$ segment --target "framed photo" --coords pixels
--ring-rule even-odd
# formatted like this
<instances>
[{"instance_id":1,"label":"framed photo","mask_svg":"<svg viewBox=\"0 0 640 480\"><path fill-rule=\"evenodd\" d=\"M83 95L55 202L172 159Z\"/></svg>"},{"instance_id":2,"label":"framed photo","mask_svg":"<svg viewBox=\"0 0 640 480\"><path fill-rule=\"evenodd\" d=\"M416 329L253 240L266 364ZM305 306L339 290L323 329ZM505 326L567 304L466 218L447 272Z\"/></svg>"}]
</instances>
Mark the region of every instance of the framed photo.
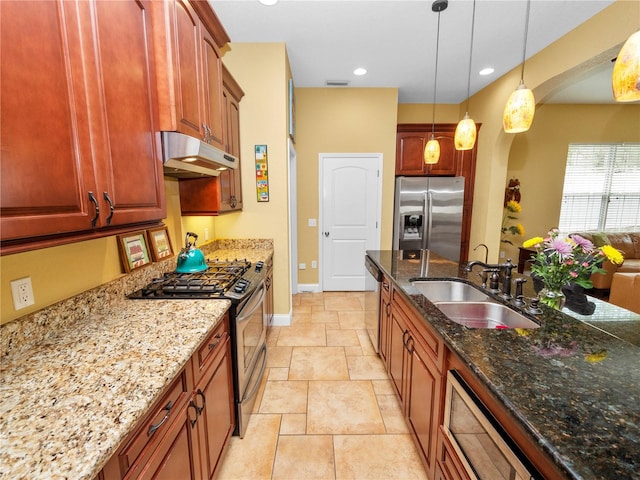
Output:
<instances>
[{"instance_id":1,"label":"framed photo","mask_svg":"<svg viewBox=\"0 0 640 480\"><path fill-rule=\"evenodd\" d=\"M140 231L116 236L118 239L118 245L122 262L126 273L128 273L135 269L151 264L151 259L147 243L147 235L145 231Z\"/></svg>"},{"instance_id":2,"label":"framed photo","mask_svg":"<svg viewBox=\"0 0 640 480\"><path fill-rule=\"evenodd\" d=\"M167 226L163 226L156 228L147 230L147 231L152 259L156 262L173 256L174 254L170 240Z\"/></svg>"}]
</instances>

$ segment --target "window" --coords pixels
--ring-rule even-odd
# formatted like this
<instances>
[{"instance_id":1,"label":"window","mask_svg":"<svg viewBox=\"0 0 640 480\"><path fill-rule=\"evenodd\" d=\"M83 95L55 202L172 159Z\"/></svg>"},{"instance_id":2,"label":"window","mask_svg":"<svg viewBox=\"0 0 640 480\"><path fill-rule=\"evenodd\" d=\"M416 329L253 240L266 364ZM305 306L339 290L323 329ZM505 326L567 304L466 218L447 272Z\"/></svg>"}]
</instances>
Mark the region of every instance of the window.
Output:
<instances>
[{"instance_id":1,"label":"window","mask_svg":"<svg viewBox=\"0 0 640 480\"><path fill-rule=\"evenodd\" d=\"M559 230L563 232L584 231L604 231L637 230L640 225L640 142L627 144L570 144L568 154L559 224Z\"/></svg>"}]
</instances>

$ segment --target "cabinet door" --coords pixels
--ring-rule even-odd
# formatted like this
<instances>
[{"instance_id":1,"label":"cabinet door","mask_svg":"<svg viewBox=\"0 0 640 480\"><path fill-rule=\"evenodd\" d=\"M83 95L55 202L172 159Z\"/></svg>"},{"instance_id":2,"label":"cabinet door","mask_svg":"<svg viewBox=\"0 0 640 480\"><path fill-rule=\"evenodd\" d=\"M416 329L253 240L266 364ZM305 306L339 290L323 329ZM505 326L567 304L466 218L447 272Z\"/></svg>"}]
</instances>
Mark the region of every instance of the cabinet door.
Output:
<instances>
[{"instance_id":1,"label":"cabinet door","mask_svg":"<svg viewBox=\"0 0 640 480\"><path fill-rule=\"evenodd\" d=\"M227 335L225 343L216 347L221 349L218 357L197 387L194 400L201 410L201 414L197 422L200 433L200 456L204 478L212 479L221 458L224 448L234 429L235 424L230 342Z\"/></svg>"},{"instance_id":2,"label":"cabinet door","mask_svg":"<svg viewBox=\"0 0 640 480\"><path fill-rule=\"evenodd\" d=\"M204 97L200 56L200 22L197 15L188 3L183 0L178 0L169 3L171 11L171 34L170 38L173 61L173 77L175 100L175 104L168 107L175 108L173 123L162 128L175 129L179 132L201 139L204 134Z\"/></svg>"},{"instance_id":3,"label":"cabinet door","mask_svg":"<svg viewBox=\"0 0 640 480\"><path fill-rule=\"evenodd\" d=\"M458 152L455 148L454 139L454 132L441 132L435 131L435 137L439 144L440 148L440 156L438 162L435 164L426 165L427 174L436 176L454 176L456 173L456 159Z\"/></svg>"},{"instance_id":4,"label":"cabinet door","mask_svg":"<svg viewBox=\"0 0 640 480\"><path fill-rule=\"evenodd\" d=\"M390 282L387 277L383 277L381 284L381 294L380 317L380 348L379 353L388 370L389 368L389 348L390 328L391 324L390 317L391 310L390 297Z\"/></svg>"},{"instance_id":5,"label":"cabinet door","mask_svg":"<svg viewBox=\"0 0 640 480\"><path fill-rule=\"evenodd\" d=\"M135 480L197 480L201 478L200 468L195 449L195 430L189 417L189 410L194 417L193 408L185 406L179 413L178 417L168 430L162 441L145 466L141 473L137 476ZM125 477L126 480L135 477Z\"/></svg>"},{"instance_id":6,"label":"cabinet door","mask_svg":"<svg viewBox=\"0 0 640 480\"><path fill-rule=\"evenodd\" d=\"M155 71L151 21L150 0L140 1L129 0L116 2L95 1L93 18L98 49L98 67L96 84L102 86L100 99L103 115L95 121L102 126L104 142L100 164L104 167L101 171L99 196L104 212L101 219L101 226L130 224L140 222L159 220L165 217L161 145L157 125Z\"/></svg>"},{"instance_id":7,"label":"cabinet door","mask_svg":"<svg viewBox=\"0 0 640 480\"><path fill-rule=\"evenodd\" d=\"M220 149L225 149L225 138L224 138L226 122L224 116L222 85L222 63L219 51L214 38L207 30L204 26L201 26L201 44L202 56L203 78L205 97L205 122L208 128L208 134L207 141Z\"/></svg>"},{"instance_id":8,"label":"cabinet door","mask_svg":"<svg viewBox=\"0 0 640 480\"><path fill-rule=\"evenodd\" d=\"M83 76L83 61L80 38L81 30L91 26L78 24L78 10L87 6L71 2L53 1L4 1L0 2L0 38L2 61L0 82L1 118L0 138L1 166L0 178L1 232L2 240L25 238L53 234L91 230L95 209L88 196L90 191L98 195L93 167L88 113L87 88Z\"/></svg>"},{"instance_id":9,"label":"cabinet door","mask_svg":"<svg viewBox=\"0 0 640 480\"><path fill-rule=\"evenodd\" d=\"M409 352L407 370L407 379L406 414L409 425L419 446L419 450L429 472L433 472L435 467L436 451L436 441L441 413L441 406L443 399L442 378L436 366L431 360L427 351L413 333L407 342Z\"/></svg>"},{"instance_id":10,"label":"cabinet door","mask_svg":"<svg viewBox=\"0 0 640 480\"><path fill-rule=\"evenodd\" d=\"M426 170L426 166L424 162L424 150L427 140L425 132L398 132L397 137L396 162L396 175L423 175Z\"/></svg>"},{"instance_id":11,"label":"cabinet door","mask_svg":"<svg viewBox=\"0 0 640 480\"><path fill-rule=\"evenodd\" d=\"M406 321L400 316L397 310L391 309L389 333L388 371L397 394L398 394L401 404L404 405L405 363L405 340L408 334L408 330L406 325Z\"/></svg>"}]
</instances>

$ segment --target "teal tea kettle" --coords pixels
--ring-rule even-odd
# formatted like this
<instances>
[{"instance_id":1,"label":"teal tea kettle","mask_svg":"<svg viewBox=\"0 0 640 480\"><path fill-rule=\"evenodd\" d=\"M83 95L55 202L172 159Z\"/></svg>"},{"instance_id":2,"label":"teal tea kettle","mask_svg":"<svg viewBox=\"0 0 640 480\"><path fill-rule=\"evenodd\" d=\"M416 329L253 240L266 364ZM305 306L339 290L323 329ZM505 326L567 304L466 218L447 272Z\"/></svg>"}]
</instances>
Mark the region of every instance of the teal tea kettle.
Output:
<instances>
[{"instance_id":1,"label":"teal tea kettle","mask_svg":"<svg viewBox=\"0 0 640 480\"><path fill-rule=\"evenodd\" d=\"M204 254L200 250L196 248L196 242L198 237L195 233L187 232L185 242L185 246L178 255L176 272L181 273L187 273L200 272L206 270L208 267ZM192 243L189 238L194 238Z\"/></svg>"}]
</instances>

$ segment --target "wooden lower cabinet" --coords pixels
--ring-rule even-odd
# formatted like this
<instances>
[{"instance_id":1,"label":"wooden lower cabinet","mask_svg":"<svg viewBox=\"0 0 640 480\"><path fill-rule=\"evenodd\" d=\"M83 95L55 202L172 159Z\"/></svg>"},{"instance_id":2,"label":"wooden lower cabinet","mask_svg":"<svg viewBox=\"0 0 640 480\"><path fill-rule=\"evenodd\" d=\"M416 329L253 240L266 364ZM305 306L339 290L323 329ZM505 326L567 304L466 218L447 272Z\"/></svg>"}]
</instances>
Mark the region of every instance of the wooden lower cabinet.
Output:
<instances>
[{"instance_id":1,"label":"wooden lower cabinet","mask_svg":"<svg viewBox=\"0 0 640 480\"><path fill-rule=\"evenodd\" d=\"M390 334L389 330L390 326L391 304L390 298L391 288L391 283L388 277L383 277L381 284L381 296L380 315L379 319L380 323L380 343L379 354L388 370L388 360L387 356Z\"/></svg>"},{"instance_id":2,"label":"wooden lower cabinet","mask_svg":"<svg viewBox=\"0 0 640 480\"><path fill-rule=\"evenodd\" d=\"M230 343L228 334L218 355L220 359L215 361L196 388L196 397L194 401L203 401L196 406L200 411L200 418L196 421L199 437L200 460L202 469L202 478L208 480L212 478L222 458L225 447L235 427Z\"/></svg>"},{"instance_id":3,"label":"wooden lower cabinet","mask_svg":"<svg viewBox=\"0 0 640 480\"><path fill-rule=\"evenodd\" d=\"M442 341L435 337L433 332L428 331L423 319L408 303L396 289L391 288L390 316L386 317L381 311L383 332L386 324L388 339L386 343L382 343L381 356L386 359L387 370L401 405L404 415L429 476L434 477L436 462L436 442L438 427L442 422L442 416L444 396L443 378L444 348ZM382 301L384 306L384 295Z\"/></svg>"},{"instance_id":4,"label":"wooden lower cabinet","mask_svg":"<svg viewBox=\"0 0 640 480\"><path fill-rule=\"evenodd\" d=\"M219 466L230 437L235 427L235 421L228 312L218 326L214 329L148 413L123 443L96 478L102 480L162 479L171 480L209 480L213 478Z\"/></svg>"}]
</instances>

